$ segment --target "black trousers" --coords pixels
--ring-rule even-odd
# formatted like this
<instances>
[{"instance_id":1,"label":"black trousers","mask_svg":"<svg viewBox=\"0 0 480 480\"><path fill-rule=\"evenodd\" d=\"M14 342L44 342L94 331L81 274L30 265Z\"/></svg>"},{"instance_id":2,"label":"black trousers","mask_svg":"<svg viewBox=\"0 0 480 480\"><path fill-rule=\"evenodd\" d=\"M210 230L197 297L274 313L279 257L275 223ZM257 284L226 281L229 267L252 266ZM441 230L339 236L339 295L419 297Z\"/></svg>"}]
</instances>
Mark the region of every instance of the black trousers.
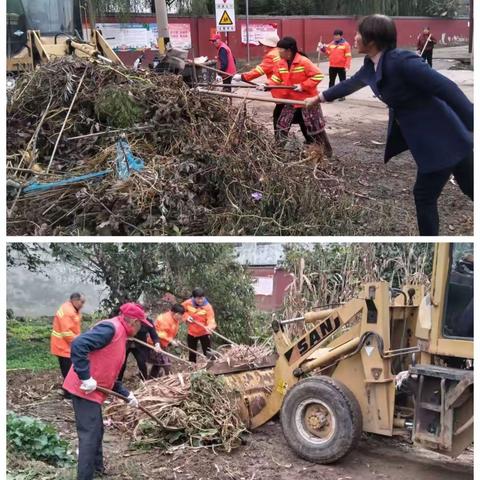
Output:
<instances>
[{"instance_id":1,"label":"black trousers","mask_svg":"<svg viewBox=\"0 0 480 480\"><path fill-rule=\"evenodd\" d=\"M63 379L65 379L69 371L72 364L71 359L68 357L62 357L58 356L59 363L61 372Z\"/></svg>"},{"instance_id":2,"label":"black trousers","mask_svg":"<svg viewBox=\"0 0 480 480\"><path fill-rule=\"evenodd\" d=\"M433 52L433 48L432 50L425 50L423 54L422 53L422 58L432 67Z\"/></svg>"},{"instance_id":3,"label":"black trousers","mask_svg":"<svg viewBox=\"0 0 480 480\"><path fill-rule=\"evenodd\" d=\"M164 375L169 375L171 371L171 366L163 365L165 366L155 365L151 367L149 379L158 378ZM161 373L162 369L164 371Z\"/></svg>"},{"instance_id":4,"label":"black trousers","mask_svg":"<svg viewBox=\"0 0 480 480\"><path fill-rule=\"evenodd\" d=\"M294 116L292 123L296 123L299 124L302 133L305 139L306 143L310 144L314 142L314 138L309 135L301 113L301 109L297 109ZM277 126L282 110L284 106L283 104L276 104L273 113L273 118L274 134L277 139Z\"/></svg>"},{"instance_id":5,"label":"black trousers","mask_svg":"<svg viewBox=\"0 0 480 480\"><path fill-rule=\"evenodd\" d=\"M415 185L413 191L416 205L418 226L420 235L427 236L439 236L439 218L437 202L440 195L452 173L462 192L466 195L473 201L473 151L470 156L453 167L438 171L426 174L418 173Z\"/></svg>"},{"instance_id":6,"label":"black trousers","mask_svg":"<svg viewBox=\"0 0 480 480\"><path fill-rule=\"evenodd\" d=\"M211 342L210 335L205 335L197 337L189 335L187 337L187 346L191 349L196 351L198 342L199 340L201 345L204 356L208 356L211 346ZM189 361L196 363L197 356L194 352L189 352Z\"/></svg>"},{"instance_id":7,"label":"black trousers","mask_svg":"<svg viewBox=\"0 0 480 480\"><path fill-rule=\"evenodd\" d=\"M72 400L75 417L79 448L77 472L77 480L93 480L95 472L101 472L104 470L103 457L103 449L102 445L104 430L101 405L95 402L73 395Z\"/></svg>"},{"instance_id":8,"label":"black trousers","mask_svg":"<svg viewBox=\"0 0 480 480\"><path fill-rule=\"evenodd\" d=\"M126 353L125 360L119 375L118 380L122 381L126 368L129 354L132 353L136 360L139 371L144 380L148 379L147 359L148 360L149 349L146 347L140 346L136 346L132 348L127 348Z\"/></svg>"},{"instance_id":9,"label":"black trousers","mask_svg":"<svg viewBox=\"0 0 480 480\"><path fill-rule=\"evenodd\" d=\"M329 88L333 87L334 86L337 75L338 75L340 81L344 81L346 78L346 69L344 68L334 67L330 67L329 70Z\"/></svg>"},{"instance_id":10,"label":"black trousers","mask_svg":"<svg viewBox=\"0 0 480 480\"><path fill-rule=\"evenodd\" d=\"M65 357L57 356L59 363L60 368L63 379L65 379L69 371L72 364L71 360L69 357ZM63 389L64 394L64 398L69 399L71 398L71 394L65 390Z\"/></svg>"},{"instance_id":11,"label":"black trousers","mask_svg":"<svg viewBox=\"0 0 480 480\"><path fill-rule=\"evenodd\" d=\"M224 79L223 79L222 83L225 85L231 85L232 80L232 76L229 77ZM227 87L223 88L223 91L230 92L231 92L231 87Z\"/></svg>"}]
</instances>

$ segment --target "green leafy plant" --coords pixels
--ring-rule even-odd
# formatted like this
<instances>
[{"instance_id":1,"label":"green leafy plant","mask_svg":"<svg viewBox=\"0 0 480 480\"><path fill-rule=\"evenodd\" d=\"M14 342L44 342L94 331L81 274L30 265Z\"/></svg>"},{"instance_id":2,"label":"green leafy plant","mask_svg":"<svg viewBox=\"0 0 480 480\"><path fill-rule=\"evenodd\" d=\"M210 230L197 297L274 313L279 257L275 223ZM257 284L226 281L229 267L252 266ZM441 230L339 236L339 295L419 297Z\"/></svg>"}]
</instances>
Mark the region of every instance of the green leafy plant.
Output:
<instances>
[{"instance_id":1,"label":"green leafy plant","mask_svg":"<svg viewBox=\"0 0 480 480\"><path fill-rule=\"evenodd\" d=\"M95 111L100 121L106 123L111 126L121 128L126 128L131 127L142 120L143 110L133 96L131 92L120 89L117 87L104 89L97 97L95 103Z\"/></svg>"},{"instance_id":2,"label":"green leafy plant","mask_svg":"<svg viewBox=\"0 0 480 480\"><path fill-rule=\"evenodd\" d=\"M54 427L35 418L26 416L20 416L10 411L7 415L7 442L9 450L22 453L27 455L34 459L39 460L57 466L63 466L73 463L74 458L70 450L70 445L66 440L62 439Z\"/></svg>"}]
</instances>

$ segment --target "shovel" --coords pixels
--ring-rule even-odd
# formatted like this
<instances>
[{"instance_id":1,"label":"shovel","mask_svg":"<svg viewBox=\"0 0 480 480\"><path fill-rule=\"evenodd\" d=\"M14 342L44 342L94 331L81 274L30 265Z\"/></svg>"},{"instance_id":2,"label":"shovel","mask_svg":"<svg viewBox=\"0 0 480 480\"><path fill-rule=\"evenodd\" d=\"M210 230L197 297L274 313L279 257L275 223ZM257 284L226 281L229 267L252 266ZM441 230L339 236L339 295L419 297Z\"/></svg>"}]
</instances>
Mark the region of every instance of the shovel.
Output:
<instances>
[{"instance_id":1,"label":"shovel","mask_svg":"<svg viewBox=\"0 0 480 480\"><path fill-rule=\"evenodd\" d=\"M123 395L120 394L111 390L97 385L96 390L97 390L108 395L111 395L121 399L128 403L129 399ZM144 407L139 404L138 407L139 409L151 418L163 429L164 425L148 410Z\"/></svg>"},{"instance_id":2,"label":"shovel","mask_svg":"<svg viewBox=\"0 0 480 480\"><path fill-rule=\"evenodd\" d=\"M235 88L240 88L255 89L261 85L251 82L247 82L246 81L247 85L237 84L232 84L225 86L225 84L200 83L195 84L195 87L205 87L224 88L228 88L230 87ZM265 85L265 91L281 89L284 90L292 90L296 87L294 86L270 85Z\"/></svg>"},{"instance_id":3,"label":"shovel","mask_svg":"<svg viewBox=\"0 0 480 480\"><path fill-rule=\"evenodd\" d=\"M169 353L162 349L161 350L160 354L161 353L169 357L184 363L188 364L192 363L190 362L185 360L173 354ZM154 346L153 346L134 337L129 337L128 339L129 341L133 341L144 346L149 348L155 351L157 351Z\"/></svg>"},{"instance_id":4,"label":"shovel","mask_svg":"<svg viewBox=\"0 0 480 480\"><path fill-rule=\"evenodd\" d=\"M109 169L98 172L91 173L83 175L46 183L36 182L29 184L22 189L23 194L47 191L53 189L87 181L99 179L104 177L111 173L116 173L119 179L123 181L127 179L130 175L131 171L139 171L143 170L144 166L143 160L133 155L129 143L123 135L116 141L116 170Z\"/></svg>"},{"instance_id":5,"label":"shovel","mask_svg":"<svg viewBox=\"0 0 480 480\"><path fill-rule=\"evenodd\" d=\"M208 328L196 321L192 318L190 317L187 321L187 322L192 323L207 330L210 333L217 336L227 342L233 345L238 346L238 344L220 334L214 330L209 330Z\"/></svg>"}]
</instances>

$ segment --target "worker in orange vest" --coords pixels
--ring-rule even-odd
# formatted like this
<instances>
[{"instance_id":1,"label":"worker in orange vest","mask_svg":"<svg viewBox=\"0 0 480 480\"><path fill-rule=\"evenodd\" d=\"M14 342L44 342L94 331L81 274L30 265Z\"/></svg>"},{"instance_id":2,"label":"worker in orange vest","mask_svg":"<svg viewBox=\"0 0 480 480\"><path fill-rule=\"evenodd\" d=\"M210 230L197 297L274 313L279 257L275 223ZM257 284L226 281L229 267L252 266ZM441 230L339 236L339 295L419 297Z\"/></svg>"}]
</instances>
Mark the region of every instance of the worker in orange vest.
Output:
<instances>
[{"instance_id":1,"label":"worker in orange vest","mask_svg":"<svg viewBox=\"0 0 480 480\"><path fill-rule=\"evenodd\" d=\"M327 55L329 59L329 88L334 86L337 75L338 75L340 81L344 81L346 78L346 70L350 69L352 56L351 51L351 46L343 37L343 31L337 28L334 32L334 40L327 45L322 45L321 51ZM339 99L339 101L344 101L345 97Z\"/></svg>"},{"instance_id":2,"label":"worker in orange vest","mask_svg":"<svg viewBox=\"0 0 480 480\"><path fill-rule=\"evenodd\" d=\"M274 83L278 85L294 86L294 90L288 90L287 99L303 101L313 95L318 95L317 87L324 77L320 70L306 57L298 51L296 40L291 37L285 37L277 43L282 60L277 65L274 73L271 78ZM325 155L330 158L333 153L328 137L325 131L325 121L321 109L312 110L300 104L296 105L284 105L277 124L277 139L281 140L287 137L292 123L297 116L299 122L304 122L310 139L306 143L315 143L322 146Z\"/></svg>"},{"instance_id":3,"label":"worker in orange vest","mask_svg":"<svg viewBox=\"0 0 480 480\"><path fill-rule=\"evenodd\" d=\"M199 340L205 357L209 355L211 346L211 340L210 336L212 332L216 327L214 311L212 306L208 301L202 288L195 288L192 292L192 297L181 304L185 309L185 313L184 317L188 324L188 329L187 344L189 348L196 351ZM190 351L189 356L190 361L196 363L196 354Z\"/></svg>"},{"instance_id":4,"label":"worker in orange vest","mask_svg":"<svg viewBox=\"0 0 480 480\"><path fill-rule=\"evenodd\" d=\"M70 294L70 300L62 304L55 314L53 322L50 343L50 350L53 355L57 356L59 362L60 370L64 380L71 366L71 344L76 337L81 333L81 318L82 320L81 310L85 303L85 296L78 292ZM64 390L64 398L71 398L69 393Z\"/></svg>"},{"instance_id":5,"label":"worker in orange vest","mask_svg":"<svg viewBox=\"0 0 480 480\"><path fill-rule=\"evenodd\" d=\"M210 42L212 42L218 52L218 69L225 73L222 76L223 80L223 84L231 85L233 75L236 73L236 62L232 52L230 48L222 39L221 34L216 33L210 37ZM228 87L223 90L231 91L230 87Z\"/></svg>"},{"instance_id":6,"label":"worker in orange vest","mask_svg":"<svg viewBox=\"0 0 480 480\"><path fill-rule=\"evenodd\" d=\"M235 74L232 79L236 82L242 81L249 82L264 75L266 76L267 82L265 86L259 85L259 90L265 91L269 90L273 98L286 98L288 95L288 90L274 89L269 89L269 85L275 85L271 78L274 72L276 66L281 60L277 45L280 40L276 33L269 33L258 42L263 46L264 56L261 63L248 72L241 74ZM282 104L276 104L273 113L273 122L274 132L276 132L278 120L284 105ZM302 133L307 141L309 140L305 124L301 121L300 126Z\"/></svg>"},{"instance_id":7,"label":"worker in orange vest","mask_svg":"<svg viewBox=\"0 0 480 480\"><path fill-rule=\"evenodd\" d=\"M237 82L241 81L245 81L249 82L264 75L265 75L269 81L273 73L275 65L281 60L277 46L277 44L280 39L276 33L270 33L260 40L258 41L263 48L264 56L261 63L251 70L242 74L235 74L232 79ZM275 96L273 90L271 96Z\"/></svg>"},{"instance_id":8,"label":"worker in orange vest","mask_svg":"<svg viewBox=\"0 0 480 480\"><path fill-rule=\"evenodd\" d=\"M185 312L185 308L180 304L175 304L171 306L170 310L162 314L158 315L155 321L155 328L160 340L161 348L165 350L170 344L175 347L176 343L175 338L178 332L180 322L182 322ZM165 376L166 375L170 374L171 364L169 357L163 354L162 352L158 353L152 351L150 359L153 365L150 371L150 378L158 378L160 376L160 370L163 368Z\"/></svg>"}]
</instances>

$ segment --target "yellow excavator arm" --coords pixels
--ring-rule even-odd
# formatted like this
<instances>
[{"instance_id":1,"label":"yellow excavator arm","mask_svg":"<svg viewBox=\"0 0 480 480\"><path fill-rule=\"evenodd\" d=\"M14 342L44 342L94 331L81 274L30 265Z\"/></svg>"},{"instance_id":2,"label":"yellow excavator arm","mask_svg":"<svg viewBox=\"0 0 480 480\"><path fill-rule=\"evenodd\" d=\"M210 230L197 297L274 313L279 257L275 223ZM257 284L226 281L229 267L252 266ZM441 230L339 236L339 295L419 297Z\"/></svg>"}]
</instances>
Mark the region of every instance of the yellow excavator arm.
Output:
<instances>
[{"instance_id":1,"label":"yellow excavator arm","mask_svg":"<svg viewBox=\"0 0 480 480\"><path fill-rule=\"evenodd\" d=\"M362 431L389 436L408 433L416 444L452 456L457 455L473 441L473 337L473 254L468 254L464 245L458 252L453 245L439 244L435 247L431 291L427 296L425 285L407 285L400 289L392 289L387 282L366 283L360 296L336 308L309 312L298 318L271 323L277 355L271 369L268 362L234 373L223 372L227 383L243 393L241 412L248 427L253 429L262 425L279 413L284 434L288 444L304 459L321 463L330 463L344 456L358 441ZM314 325L293 341L288 334L289 325L298 322Z\"/></svg>"}]
</instances>

